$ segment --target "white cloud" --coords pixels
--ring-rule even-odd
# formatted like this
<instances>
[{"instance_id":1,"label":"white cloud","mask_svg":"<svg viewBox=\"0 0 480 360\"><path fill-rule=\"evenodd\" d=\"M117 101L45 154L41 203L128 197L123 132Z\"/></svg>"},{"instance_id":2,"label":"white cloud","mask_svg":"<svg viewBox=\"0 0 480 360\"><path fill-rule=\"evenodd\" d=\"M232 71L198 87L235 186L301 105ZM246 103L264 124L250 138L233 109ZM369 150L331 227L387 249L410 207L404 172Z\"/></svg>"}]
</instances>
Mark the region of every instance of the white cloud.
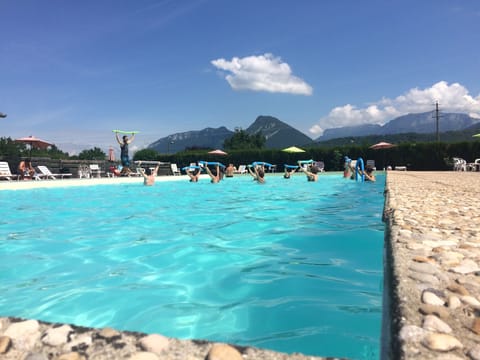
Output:
<instances>
[{"instance_id":1,"label":"white cloud","mask_svg":"<svg viewBox=\"0 0 480 360\"><path fill-rule=\"evenodd\" d=\"M302 79L293 75L290 66L278 57L274 57L271 53L267 53L259 56L250 56L242 58L234 57L229 61L222 58L211 61L212 64L218 69L229 73L225 77L231 87L235 90L248 90L269 92L276 93L285 93L305 95L311 95L313 91L312 87Z\"/></svg>"},{"instance_id":2,"label":"white cloud","mask_svg":"<svg viewBox=\"0 0 480 360\"><path fill-rule=\"evenodd\" d=\"M392 99L384 98L363 108L357 108L356 106L349 104L332 109L328 115L320 119L318 123L311 127L309 131L313 134L317 136L321 135L325 129L366 124L383 124L391 120L396 117L410 113L418 113L422 112L433 111L435 102L439 102L442 111L447 112L455 112L466 113L475 118L480 118L480 94L476 97L472 97L464 86L458 83L454 83L450 85L444 81L440 81L429 88L423 89L413 88L404 94Z\"/></svg>"}]
</instances>

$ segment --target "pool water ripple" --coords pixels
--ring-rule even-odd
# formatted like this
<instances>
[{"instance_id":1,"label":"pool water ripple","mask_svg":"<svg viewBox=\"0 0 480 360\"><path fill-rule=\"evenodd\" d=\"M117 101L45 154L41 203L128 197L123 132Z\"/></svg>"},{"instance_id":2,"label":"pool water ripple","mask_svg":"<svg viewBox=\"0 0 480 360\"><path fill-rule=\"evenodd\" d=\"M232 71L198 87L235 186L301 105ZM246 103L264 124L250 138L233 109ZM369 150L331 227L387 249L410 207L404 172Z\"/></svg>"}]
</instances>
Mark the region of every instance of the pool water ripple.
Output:
<instances>
[{"instance_id":1,"label":"pool water ripple","mask_svg":"<svg viewBox=\"0 0 480 360\"><path fill-rule=\"evenodd\" d=\"M220 184L177 182L158 183L153 187L144 187L140 184L2 192L1 196L10 198L2 210L0 227L1 285L0 313L4 316L16 316L95 327L110 326L120 329L160 333L173 337L203 339L264 347L276 350L326 356L341 356L357 359L378 359L381 316L383 229L381 218L383 206L383 183L363 184L326 174L318 183L308 183L302 175L286 181L279 176L269 178L265 185L259 186L246 177L227 179Z\"/></svg>"}]
</instances>

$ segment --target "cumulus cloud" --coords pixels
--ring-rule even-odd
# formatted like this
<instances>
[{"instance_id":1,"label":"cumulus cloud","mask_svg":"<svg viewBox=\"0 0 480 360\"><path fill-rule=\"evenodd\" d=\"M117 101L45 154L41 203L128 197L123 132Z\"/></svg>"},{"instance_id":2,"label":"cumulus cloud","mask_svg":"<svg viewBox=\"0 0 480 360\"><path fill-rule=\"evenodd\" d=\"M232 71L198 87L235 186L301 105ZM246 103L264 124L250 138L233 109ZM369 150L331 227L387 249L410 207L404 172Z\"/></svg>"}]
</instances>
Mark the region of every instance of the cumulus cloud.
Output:
<instances>
[{"instance_id":1,"label":"cumulus cloud","mask_svg":"<svg viewBox=\"0 0 480 360\"><path fill-rule=\"evenodd\" d=\"M311 86L302 79L293 75L290 66L279 58L269 53L258 56L250 56L242 58L234 57L229 61L222 58L211 61L211 64L220 70L229 73L224 77L234 90L246 90L261 91L275 93L285 93L305 95L311 95L313 91Z\"/></svg>"},{"instance_id":2,"label":"cumulus cloud","mask_svg":"<svg viewBox=\"0 0 480 360\"><path fill-rule=\"evenodd\" d=\"M416 113L432 111L434 106L435 102L439 102L442 111L447 112L455 112L466 113L475 118L480 118L480 94L476 97L471 96L466 88L457 82L450 85L444 81L440 81L429 88L423 89L414 88L399 96L393 99L383 98L375 103L369 104L365 107L359 108L353 105L349 104L332 109L328 115L320 119L318 123L311 127L309 131L313 134L317 136L321 135L325 129L366 124L378 124L382 125L387 122L396 117L410 113Z\"/></svg>"}]
</instances>

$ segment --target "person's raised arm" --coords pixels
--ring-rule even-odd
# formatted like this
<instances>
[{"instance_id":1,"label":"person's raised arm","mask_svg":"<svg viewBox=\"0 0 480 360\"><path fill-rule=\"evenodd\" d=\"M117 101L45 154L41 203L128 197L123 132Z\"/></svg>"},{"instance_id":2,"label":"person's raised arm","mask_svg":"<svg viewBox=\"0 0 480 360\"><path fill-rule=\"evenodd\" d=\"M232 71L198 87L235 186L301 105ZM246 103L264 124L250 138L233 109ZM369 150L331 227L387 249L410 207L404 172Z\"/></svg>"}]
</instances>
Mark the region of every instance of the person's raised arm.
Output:
<instances>
[{"instance_id":1,"label":"person's raised arm","mask_svg":"<svg viewBox=\"0 0 480 360\"><path fill-rule=\"evenodd\" d=\"M204 166L204 167L206 170L208 174L211 178L212 179L214 179L214 177L211 171L207 165Z\"/></svg>"},{"instance_id":2,"label":"person's raised arm","mask_svg":"<svg viewBox=\"0 0 480 360\"><path fill-rule=\"evenodd\" d=\"M127 140L127 142L129 145L132 141L133 143L133 141L135 137L135 133L132 133L131 137Z\"/></svg>"},{"instance_id":3,"label":"person's raised arm","mask_svg":"<svg viewBox=\"0 0 480 360\"><path fill-rule=\"evenodd\" d=\"M252 177L256 178L256 174L251 170L251 166L247 166L247 169L249 173Z\"/></svg>"},{"instance_id":4,"label":"person's raised arm","mask_svg":"<svg viewBox=\"0 0 480 360\"><path fill-rule=\"evenodd\" d=\"M194 178L194 175L192 174L190 169L186 169L186 173L189 177L191 180L191 182Z\"/></svg>"},{"instance_id":5,"label":"person's raised arm","mask_svg":"<svg viewBox=\"0 0 480 360\"><path fill-rule=\"evenodd\" d=\"M122 142L119 137L118 132L115 133L115 134L117 142L118 142L118 144L122 145Z\"/></svg>"},{"instance_id":6,"label":"person's raised arm","mask_svg":"<svg viewBox=\"0 0 480 360\"><path fill-rule=\"evenodd\" d=\"M141 167L140 166L139 170L142 175L146 180L148 177L145 172L145 170Z\"/></svg>"},{"instance_id":7,"label":"person's raised arm","mask_svg":"<svg viewBox=\"0 0 480 360\"><path fill-rule=\"evenodd\" d=\"M302 172L306 173L306 171L303 167L303 163L302 165L301 161L298 161L298 170L300 170Z\"/></svg>"}]
</instances>

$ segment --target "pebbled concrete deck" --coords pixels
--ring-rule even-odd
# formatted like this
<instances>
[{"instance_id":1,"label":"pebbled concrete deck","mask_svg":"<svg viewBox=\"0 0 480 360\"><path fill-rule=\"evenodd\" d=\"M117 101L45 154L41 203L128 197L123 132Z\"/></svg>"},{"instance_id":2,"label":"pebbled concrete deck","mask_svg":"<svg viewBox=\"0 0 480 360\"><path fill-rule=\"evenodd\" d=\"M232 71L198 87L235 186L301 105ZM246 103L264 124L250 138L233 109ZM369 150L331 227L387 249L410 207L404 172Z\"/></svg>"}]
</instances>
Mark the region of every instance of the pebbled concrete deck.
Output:
<instances>
[{"instance_id":1,"label":"pebbled concrete deck","mask_svg":"<svg viewBox=\"0 0 480 360\"><path fill-rule=\"evenodd\" d=\"M480 253L480 173L470 172L389 172L387 177L385 210L386 232L386 280L390 280L390 287L385 294L391 303L383 310L390 311L388 317L391 321L384 329L385 341L390 334L391 342L384 347L384 359L480 359Z\"/></svg>"}]
</instances>

